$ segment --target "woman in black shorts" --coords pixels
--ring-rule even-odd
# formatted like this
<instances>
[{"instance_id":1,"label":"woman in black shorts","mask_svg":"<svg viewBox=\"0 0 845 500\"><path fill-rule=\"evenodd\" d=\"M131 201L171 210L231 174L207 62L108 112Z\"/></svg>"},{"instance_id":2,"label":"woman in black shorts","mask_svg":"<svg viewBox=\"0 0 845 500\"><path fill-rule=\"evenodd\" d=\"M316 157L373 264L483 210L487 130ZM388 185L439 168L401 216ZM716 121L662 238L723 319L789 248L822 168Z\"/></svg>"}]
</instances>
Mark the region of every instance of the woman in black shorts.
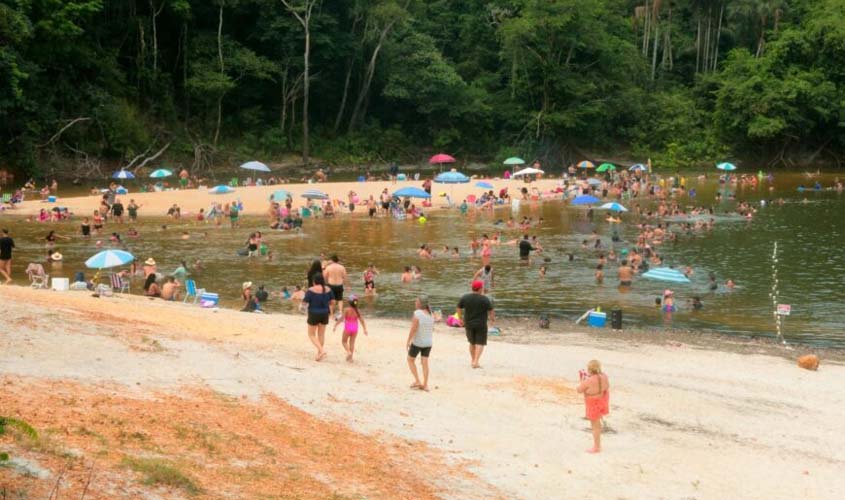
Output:
<instances>
[{"instance_id":1,"label":"woman in black shorts","mask_svg":"<svg viewBox=\"0 0 845 500\"><path fill-rule=\"evenodd\" d=\"M312 343L317 349L316 361L320 361L325 358L326 352L324 348L325 336L325 329L333 312L335 301L333 293L326 285L322 274L318 274L313 277L313 285L307 290L302 302L308 305L307 314L308 336Z\"/></svg>"}]
</instances>

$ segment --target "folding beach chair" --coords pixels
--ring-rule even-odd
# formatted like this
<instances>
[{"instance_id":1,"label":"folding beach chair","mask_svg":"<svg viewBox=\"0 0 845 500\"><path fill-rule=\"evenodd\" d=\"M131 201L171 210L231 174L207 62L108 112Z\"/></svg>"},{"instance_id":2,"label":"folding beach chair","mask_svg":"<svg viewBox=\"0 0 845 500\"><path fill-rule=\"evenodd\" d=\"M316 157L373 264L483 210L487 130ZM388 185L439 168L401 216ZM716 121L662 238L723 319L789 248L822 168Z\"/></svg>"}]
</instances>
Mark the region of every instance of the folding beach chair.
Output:
<instances>
[{"instance_id":1,"label":"folding beach chair","mask_svg":"<svg viewBox=\"0 0 845 500\"><path fill-rule=\"evenodd\" d=\"M2 196L2 203L10 204L11 202L12 194L10 193L4 193Z\"/></svg>"},{"instance_id":2,"label":"folding beach chair","mask_svg":"<svg viewBox=\"0 0 845 500\"><path fill-rule=\"evenodd\" d=\"M32 288L39 289L48 289L49 276L44 269L43 265L35 263L30 263L25 271L30 280Z\"/></svg>"},{"instance_id":3,"label":"folding beach chair","mask_svg":"<svg viewBox=\"0 0 845 500\"><path fill-rule=\"evenodd\" d=\"M232 187L238 187L238 179L239 178L235 177L233 178L232 178L229 184Z\"/></svg>"},{"instance_id":4,"label":"folding beach chair","mask_svg":"<svg viewBox=\"0 0 845 500\"><path fill-rule=\"evenodd\" d=\"M191 279L187 279L185 282L185 297L182 303L187 303L188 298L193 296L193 304L196 304L200 297L207 291L204 289L199 289L197 288L195 280Z\"/></svg>"},{"instance_id":5,"label":"folding beach chair","mask_svg":"<svg viewBox=\"0 0 845 500\"><path fill-rule=\"evenodd\" d=\"M111 282L111 286L113 290L119 293L129 293L130 285L128 279L121 278L120 274L112 273L110 278Z\"/></svg>"}]
</instances>

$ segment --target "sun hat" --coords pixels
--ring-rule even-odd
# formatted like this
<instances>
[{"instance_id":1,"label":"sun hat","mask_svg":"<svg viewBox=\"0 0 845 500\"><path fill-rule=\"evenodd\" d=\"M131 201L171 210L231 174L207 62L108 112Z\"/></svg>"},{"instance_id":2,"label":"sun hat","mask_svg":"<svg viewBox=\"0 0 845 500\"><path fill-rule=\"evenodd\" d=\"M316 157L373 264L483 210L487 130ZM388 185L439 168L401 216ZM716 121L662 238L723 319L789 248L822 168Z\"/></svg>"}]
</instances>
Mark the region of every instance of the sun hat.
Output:
<instances>
[{"instance_id":1,"label":"sun hat","mask_svg":"<svg viewBox=\"0 0 845 500\"><path fill-rule=\"evenodd\" d=\"M477 291L482 289L484 287L484 283L483 282L479 280L474 280L471 285L473 291Z\"/></svg>"},{"instance_id":2,"label":"sun hat","mask_svg":"<svg viewBox=\"0 0 845 500\"><path fill-rule=\"evenodd\" d=\"M252 287L252 282L250 281L246 281L248 282L244 282L242 286L242 289L245 290Z\"/></svg>"},{"instance_id":3,"label":"sun hat","mask_svg":"<svg viewBox=\"0 0 845 500\"><path fill-rule=\"evenodd\" d=\"M63 255L61 253L57 252L54 252L50 257L51 260L56 261L60 261L63 259Z\"/></svg>"},{"instance_id":4,"label":"sun hat","mask_svg":"<svg viewBox=\"0 0 845 500\"><path fill-rule=\"evenodd\" d=\"M146 265L150 266L154 266L156 265L156 261L152 258L148 258L144 263Z\"/></svg>"},{"instance_id":5,"label":"sun hat","mask_svg":"<svg viewBox=\"0 0 845 500\"><path fill-rule=\"evenodd\" d=\"M672 290L667 289L665 290L664 291L664 296L672 295L674 294Z\"/></svg>"}]
</instances>

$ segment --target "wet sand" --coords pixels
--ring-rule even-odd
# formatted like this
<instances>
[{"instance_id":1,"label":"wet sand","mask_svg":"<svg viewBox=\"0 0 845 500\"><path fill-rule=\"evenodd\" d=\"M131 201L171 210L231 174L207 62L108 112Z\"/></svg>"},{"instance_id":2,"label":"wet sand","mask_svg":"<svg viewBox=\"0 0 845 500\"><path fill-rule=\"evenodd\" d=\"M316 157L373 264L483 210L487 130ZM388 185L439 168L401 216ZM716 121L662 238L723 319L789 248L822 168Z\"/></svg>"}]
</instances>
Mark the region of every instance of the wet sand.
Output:
<instances>
[{"instance_id":1,"label":"wet sand","mask_svg":"<svg viewBox=\"0 0 845 500\"><path fill-rule=\"evenodd\" d=\"M267 213L270 195L279 189L291 192L295 207L305 206L306 200L300 196L305 190L314 189L322 191L332 198L347 202L349 191L355 191L363 203L371 195L377 200L385 187L391 193L403 187L421 187L422 181L411 180L394 183L387 181L361 182L330 182L314 184L293 183L264 186L238 187L233 193L221 195L209 194L207 188L144 193L132 192L130 184L130 194L118 196L126 204L132 198L141 206L139 217L166 215L167 209L176 203L181 207L183 215L197 213L200 208L208 209L212 202L230 203L239 199L244 205L243 215L262 215ZM78 216L90 215L98 208L101 196L62 197L61 192L55 204L33 199L25 201L6 214L37 215L42 208L65 207ZM474 185L482 179L474 179L470 182L462 184L432 184L432 209L448 207L447 198L439 195L446 192L456 205L470 195L480 196L485 190ZM506 186L512 196L517 197L522 187L537 188L542 192L549 192L558 186L560 179L545 179L527 184L521 180L486 180L494 186L496 194ZM355 215L366 215L366 206L357 206ZM418 206L422 206L421 200L413 200ZM336 213L349 213L345 210L338 209Z\"/></svg>"},{"instance_id":2,"label":"wet sand","mask_svg":"<svg viewBox=\"0 0 845 500\"><path fill-rule=\"evenodd\" d=\"M179 419L212 425L218 398L231 404L245 435L261 436L257 426L279 425L280 404L305 413L326 431L302 435L312 448L296 457L296 478L323 484L318 492L375 498L744 498L838 498L845 489L845 423L842 419L845 366L823 359L818 373L799 369L791 356L736 352L675 340L647 342L622 334L571 331L562 321L547 331L530 331L543 342L520 344L507 337L492 339L482 360L483 370L471 370L462 332L439 325L436 329L430 394L410 389L404 349L408 320L371 319L368 336L360 336L355 364L344 362L338 334L327 334L329 358L316 364L301 315L251 315L229 310L214 311L137 297L91 298L89 293L37 291L19 287L0 287L0 315L7 326L0 336L0 372L5 400L1 407L52 432L53 454L72 448L87 463L97 460L96 433L116 444L120 453L158 456L181 452L153 438L151 449L114 436L100 421L127 405L155 420L167 417L162 405L138 403L146 398L179 407ZM611 381L611 410L600 456L584 453L591 441L582 402L574 390L578 370L592 357L602 361ZM371 458L388 449L400 450L399 457L380 462L386 480L409 474L394 490L368 476L356 482L353 468L348 488L331 464L349 459L343 447L366 446ZM220 498L247 487L247 475L234 475L228 490L213 479L245 457L210 458L207 472L189 446L184 470L202 489L199 497ZM111 468L91 484L92 498L135 498L142 478L126 466ZM51 469L50 452L4 438L0 446L46 467L53 475L40 481L52 486L60 470ZM89 436L61 422L75 411L94 434ZM91 416L92 393L104 400L99 421ZM160 498L188 497L161 486L152 490ZM270 443L279 456L299 441ZM127 436L153 428L123 416L140 429L125 429ZM9 470L0 470L0 485L18 480ZM432 489L416 494L414 481L422 481ZM74 411L50 410L50 406L69 405ZM124 486L107 492L108 479ZM255 478L276 469L253 470ZM520 326L505 325L506 335Z\"/></svg>"}]
</instances>

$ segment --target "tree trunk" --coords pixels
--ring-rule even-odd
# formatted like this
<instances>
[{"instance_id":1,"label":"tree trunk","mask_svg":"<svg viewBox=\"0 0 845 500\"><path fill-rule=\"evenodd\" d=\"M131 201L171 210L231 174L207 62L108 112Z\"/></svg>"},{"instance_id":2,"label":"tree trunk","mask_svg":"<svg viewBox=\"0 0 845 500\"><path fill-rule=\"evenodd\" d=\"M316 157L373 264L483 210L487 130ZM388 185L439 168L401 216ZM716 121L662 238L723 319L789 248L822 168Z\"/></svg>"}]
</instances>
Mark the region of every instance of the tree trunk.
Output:
<instances>
[{"instance_id":1,"label":"tree trunk","mask_svg":"<svg viewBox=\"0 0 845 500\"><path fill-rule=\"evenodd\" d=\"M703 51L703 60L702 64L704 73L708 73L710 68L710 52L712 25L712 11L708 7L707 22L707 26L705 32L704 44Z\"/></svg>"},{"instance_id":2,"label":"tree trunk","mask_svg":"<svg viewBox=\"0 0 845 500\"><path fill-rule=\"evenodd\" d=\"M303 87L303 114L302 118L303 128L303 135L302 158L305 165L309 165L309 123L308 119L310 76L309 68L310 58L310 30L308 26L311 23L306 23L305 28L304 74Z\"/></svg>"},{"instance_id":3,"label":"tree trunk","mask_svg":"<svg viewBox=\"0 0 845 500\"><path fill-rule=\"evenodd\" d=\"M153 69L154 79L157 75L158 67L158 54L157 31L157 18L161 13L165 5L164 1L157 11L156 9L153 0L149 0L152 18L153 44Z\"/></svg>"},{"instance_id":4,"label":"tree trunk","mask_svg":"<svg viewBox=\"0 0 845 500\"><path fill-rule=\"evenodd\" d=\"M351 115L347 133L353 132L355 127L358 122L363 120L366 110L364 106L365 99L369 92L375 70L377 59L385 38L392 24L384 29L380 36L379 41L373 52L368 65L364 80L360 88L358 96Z\"/></svg>"},{"instance_id":5,"label":"tree trunk","mask_svg":"<svg viewBox=\"0 0 845 500\"><path fill-rule=\"evenodd\" d=\"M654 43L652 56L651 79L654 82L656 75L657 55L659 44L659 23L655 18L654 29Z\"/></svg>"},{"instance_id":6,"label":"tree trunk","mask_svg":"<svg viewBox=\"0 0 845 500\"><path fill-rule=\"evenodd\" d=\"M284 136L287 117L288 91L287 87L288 75L288 69L286 66L282 73L282 77L281 88L282 102L280 118L280 132L282 136Z\"/></svg>"},{"instance_id":7,"label":"tree trunk","mask_svg":"<svg viewBox=\"0 0 845 500\"><path fill-rule=\"evenodd\" d=\"M225 70L223 57L222 46L223 9L223 3L221 3L219 10L219 17L217 34L218 56L221 76L225 75ZM217 116L215 132L213 140L213 144L216 148L218 144L222 119L222 108L223 94L221 91L217 101Z\"/></svg>"},{"instance_id":8,"label":"tree trunk","mask_svg":"<svg viewBox=\"0 0 845 500\"><path fill-rule=\"evenodd\" d=\"M724 3L722 3L720 7L720 11L718 23L717 33L714 51L714 55L712 67L712 71L715 72L717 68L719 51L719 47L722 25L723 16L724 12Z\"/></svg>"},{"instance_id":9,"label":"tree trunk","mask_svg":"<svg viewBox=\"0 0 845 500\"><path fill-rule=\"evenodd\" d=\"M648 0L646 0L645 5L644 33L642 47L642 52L644 56L648 55L649 40L650 26L650 13L649 4Z\"/></svg>"},{"instance_id":10,"label":"tree trunk","mask_svg":"<svg viewBox=\"0 0 845 500\"><path fill-rule=\"evenodd\" d=\"M697 25L697 32L695 45L696 49L696 67L695 74L699 73L700 69L701 44L701 22L700 13L699 13Z\"/></svg>"},{"instance_id":11,"label":"tree trunk","mask_svg":"<svg viewBox=\"0 0 845 500\"><path fill-rule=\"evenodd\" d=\"M355 65L355 55L358 53L356 49L353 54L349 57L347 64L347 68L341 102L338 109L332 132L333 135L336 135L342 121L348 97L348 93L350 85L352 73ZM357 26L360 21L360 16L356 15L353 19L351 33L355 34Z\"/></svg>"},{"instance_id":12,"label":"tree trunk","mask_svg":"<svg viewBox=\"0 0 845 500\"><path fill-rule=\"evenodd\" d=\"M187 125L190 113L190 100L187 87L188 71L188 63L189 65L188 57L189 53L188 42L188 28L187 21L183 21L183 48L184 52L183 59L183 66L182 70L184 100L185 110L185 121Z\"/></svg>"}]
</instances>

